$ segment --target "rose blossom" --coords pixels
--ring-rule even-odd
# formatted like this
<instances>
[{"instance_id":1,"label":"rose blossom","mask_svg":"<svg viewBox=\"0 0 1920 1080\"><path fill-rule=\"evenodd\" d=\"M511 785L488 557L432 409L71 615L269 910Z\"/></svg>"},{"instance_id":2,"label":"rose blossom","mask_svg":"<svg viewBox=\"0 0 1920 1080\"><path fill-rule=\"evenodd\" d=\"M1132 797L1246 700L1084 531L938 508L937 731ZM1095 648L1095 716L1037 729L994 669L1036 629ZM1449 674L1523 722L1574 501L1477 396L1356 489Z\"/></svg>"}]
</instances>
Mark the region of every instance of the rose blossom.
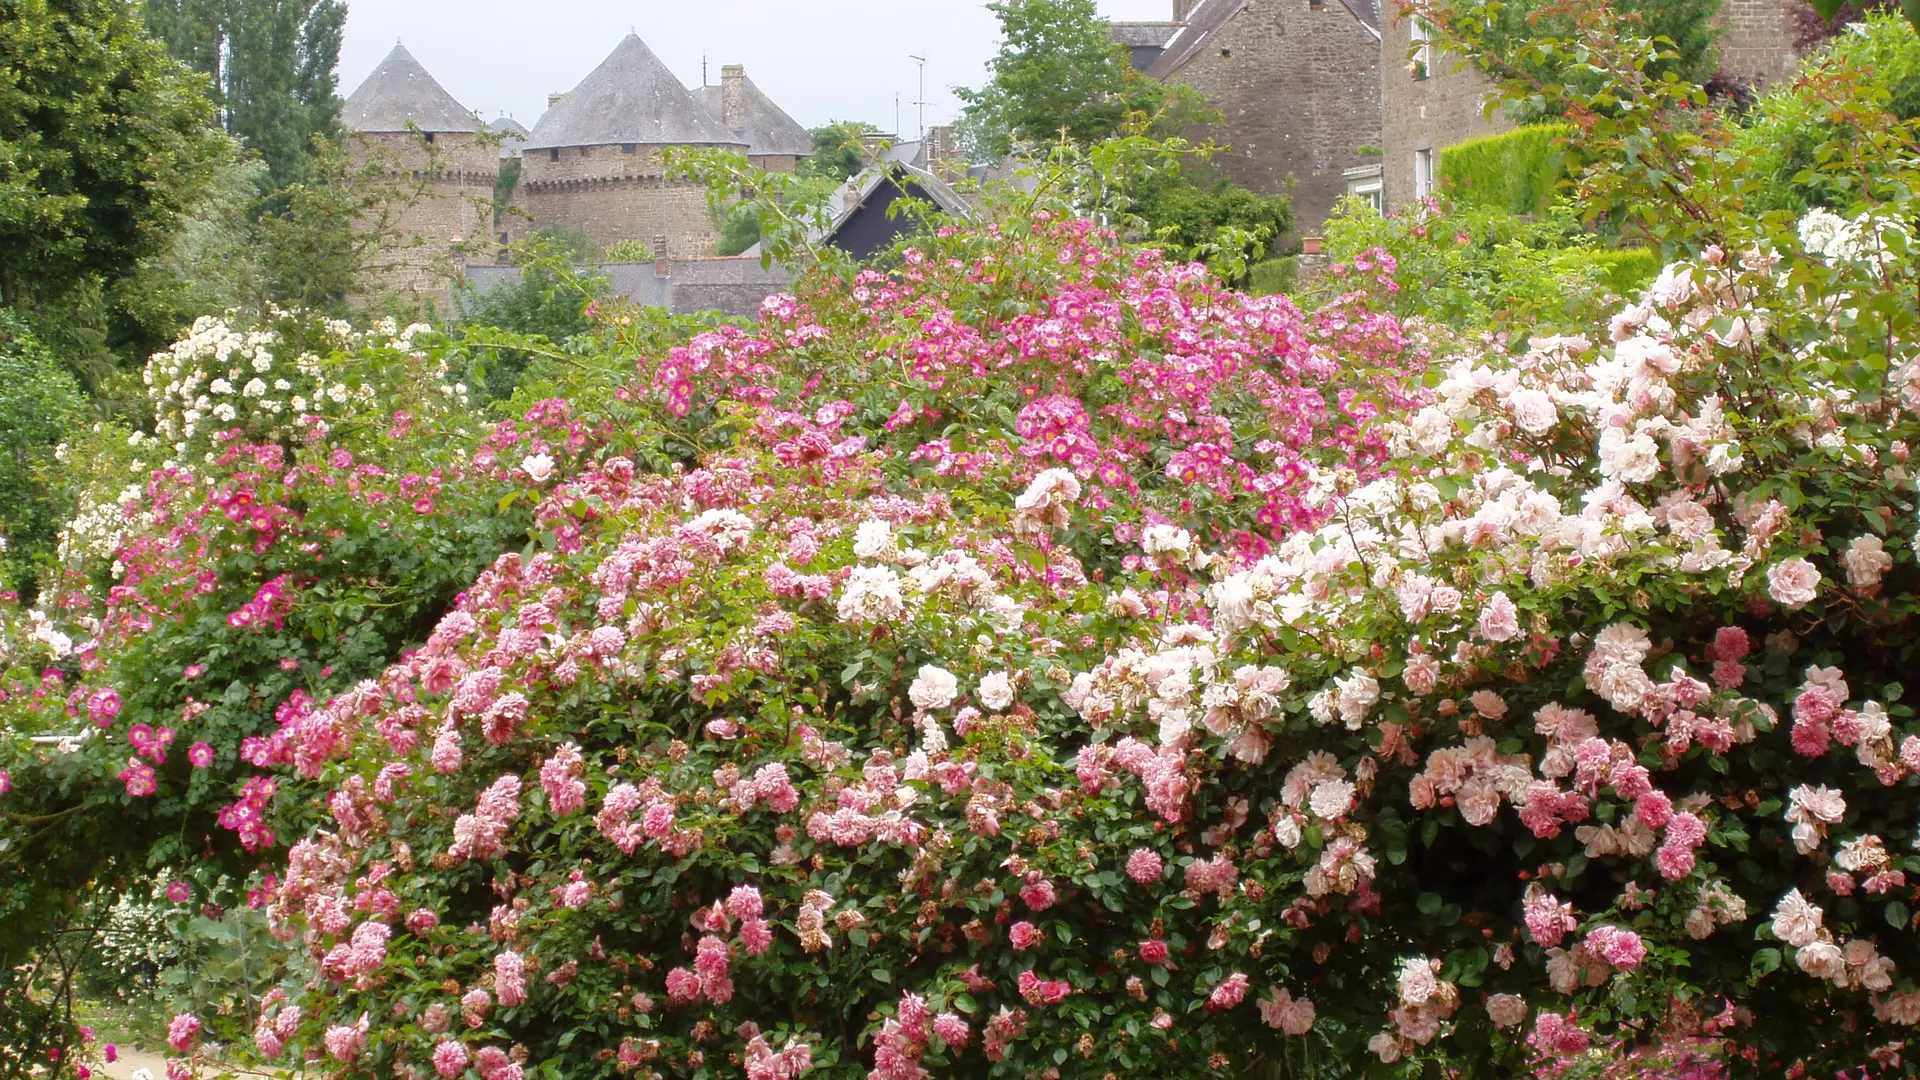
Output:
<instances>
[{"instance_id":1,"label":"rose blossom","mask_svg":"<svg viewBox=\"0 0 1920 1080\"><path fill-rule=\"evenodd\" d=\"M1312 1002L1305 998L1294 999L1288 990L1275 986L1266 998L1260 999L1258 1003L1262 1019L1268 1026L1279 1029L1289 1036L1303 1036L1311 1030L1316 1018L1316 1011Z\"/></svg>"},{"instance_id":2,"label":"rose blossom","mask_svg":"<svg viewBox=\"0 0 1920 1080\"><path fill-rule=\"evenodd\" d=\"M1821 577L1818 570L1806 559L1795 557L1773 565L1767 571L1768 593L1775 601L1791 609L1804 608L1817 597Z\"/></svg>"},{"instance_id":3,"label":"rose blossom","mask_svg":"<svg viewBox=\"0 0 1920 1080\"><path fill-rule=\"evenodd\" d=\"M1126 871L1132 879L1143 886L1152 884L1161 878L1164 867L1163 861L1157 853L1147 848L1138 848L1131 853L1126 864Z\"/></svg>"},{"instance_id":4,"label":"rose blossom","mask_svg":"<svg viewBox=\"0 0 1920 1080\"><path fill-rule=\"evenodd\" d=\"M923 665L909 690L909 697L917 708L930 711L950 706L958 695L958 680L952 672L936 665Z\"/></svg>"},{"instance_id":5,"label":"rose blossom","mask_svg":"<svg viewBox=\"0 0 1920 1080\"><path fill-rule=\"evenodd\" d=\"M1007 672L999 671L988 674L980 680L978 692L979 700L988 708L997 711L1007 709L1013 702L1015 697L1010 676Z\"/></svg>"},{"instance_id":6,"label":"rose blossom","mask_svg":"<svg viewBox=\"0 0 1920 1080\"><path fill-rule=\"evenodd\" d=\"M168 1046L177 1051L186 1052L192 1048L202 1027L201 1021L191 1013L175 1014L169 1025L167 1038Z\"/></svg>"},{"instance_id":7,"label":"rose blossom","mask_svg":"<svg viewBox=\"0 0 1920 1080\"><path fill-rule=\"evenodd\" d=\"M1504 1028L1516 1026L1524 1022L1528 1012L1528 1008L1524 999L1516 995L1503 993L1490 996L1486 1003L1487 1012L1495 1027Z\"/></svg>"},{"instance_id":8,"label":"rose blossom","mask_svg":"<svg viewBox=\"0 0 1920 1080\"><path fill-rule=\"evenodd\" d=\"M1521 636L1517 608L1505 591L1494 593L1479 616L1479 633L1489 641L1506 642L1514 640Z\"/></svg>"}]
</instances>

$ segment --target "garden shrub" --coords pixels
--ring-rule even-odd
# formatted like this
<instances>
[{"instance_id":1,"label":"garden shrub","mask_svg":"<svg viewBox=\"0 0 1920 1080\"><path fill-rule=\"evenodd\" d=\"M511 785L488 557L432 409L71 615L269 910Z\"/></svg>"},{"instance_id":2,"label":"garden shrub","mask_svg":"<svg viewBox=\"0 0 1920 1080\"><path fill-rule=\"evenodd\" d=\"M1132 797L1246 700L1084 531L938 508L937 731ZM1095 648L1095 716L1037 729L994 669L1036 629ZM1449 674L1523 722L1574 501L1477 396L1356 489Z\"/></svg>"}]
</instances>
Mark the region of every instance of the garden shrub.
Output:
<instances>
[{"instance_id":1,"label":"garden shrub","mask_svg":"<svg viewBox=\"0 0 1920 1080\"><path fill-rule=\"evenodd\" d=\"M1298 277L1298 256L1287 256L1257 263L1250 268L1247 291L1254 295L1272 295L1292 292Z\"/></svg>"},{"instance_id":2,"label":"garden shrub","mask_svg":"<svg viewBox=\"0 0 1920 1080\"><path fill-rule=\"evenodd\" d=\"M67 517L56 478L56 450L74 429L85 427L86 401L79 384L50 354L15 313L0 308L0 591L18 591L31 601L37 590L37 577L52 565L57 531Z\"/></svg>"},{"instance_id":3,"label":"garden shrub","mask_svg":"<svg viewBox=\"0 0 1920 1080\"><path fill-rule=\"evenodd\" d=\"M1519 216L1545 213L1556 199L1558 186L1569 176L1565 145L1572 130L1567 124L1541 124L1447 146L1440 154L1441 189L1458 205L1485 208Z\"/></svg>"},{"instance_id":4,"label":"garden shrub","mask_svg":"<svg viewBox=\"0 0 1920 1080\"><path fill-rule=\"evenodd\" d=\"M1598 198L1648 200L1685 167L1702 187L1643 214L1673 256L1637 297L1615 298L1601 278L1634 258L1568 267L1573 214L1536 221L1443 206L1328 229L1337 264L1311 306L1244 294L1076 219L1037 184L1026 215L919 235L872 268L827 263L747 326L722 325L674 345L670 328L609 317L574 344L633 361L599 387L487 426L460 414L390 425L392 398L293 427L291 447L169 427L183 454L126 502L108 588L0 621L7 674L0 784L10 843L68 802L176 828L141 854L201 896L255 904L283 942L284 985L172 1023L178 1067L237 1035L266 1063L377 1078L1111 1076L1780 1076L1899 1073L1920 1008L1914 916L1920 732L1904 683L1915 664L1920 525L1911 456L1920 428L1914 140L1897 126L1831 152L1839 165L1874 164L1876 199L1794 218L1741 212L1712 117L1685 131L1652 122L1692 92L1617 74L1645 70L1634 45L1588 55L1622 90L1582 135L1597 162L1581 180ZM456 367L435 336L392 328L349 346L426 402ZM207 748L170 760L153 724L170 715ZM370 581L407 616L345 649L377 607ZM15 736L72 726L99 733L49 750ZM242 520L198 524L247 490ZM214 715L181 697L224 682ZM272 437L278 418L230 419ZM437 539L448 558L405 562Z\"/></svg>"}]
</instances>

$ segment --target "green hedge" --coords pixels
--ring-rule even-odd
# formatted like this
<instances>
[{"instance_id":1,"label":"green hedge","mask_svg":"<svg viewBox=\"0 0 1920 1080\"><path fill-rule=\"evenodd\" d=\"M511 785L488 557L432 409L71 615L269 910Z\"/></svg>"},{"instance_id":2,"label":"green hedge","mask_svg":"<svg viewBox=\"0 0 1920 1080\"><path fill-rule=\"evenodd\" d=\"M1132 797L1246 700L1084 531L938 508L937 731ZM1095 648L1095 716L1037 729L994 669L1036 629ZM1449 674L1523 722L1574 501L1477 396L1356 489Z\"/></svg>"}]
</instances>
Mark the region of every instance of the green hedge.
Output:
<instances>
[{"instance_id":1,"label":"green hedge","mask_svg":"<svg viewBox=\"0 0 1920 1080\"><path fill-rule=\"evenodd\" d=\"M1255 295L1267 295L1291 293L1297 281L1298 261L1296 257L1288 256L1265 261L1253 265L1250 270L1247 291Z\"/></svg>"},{"instance_id":2,"label":"green hedge","mask_svg":"<svg viewBox=\"0 0 1920 1080\"><path fill-rule=\"evenodd\" d=\"M1615 250L1583 250L1567 252L1558 259L1563 268L1570 271L1592 266L1598 270L1598 277L1608 288L1624 297L1635 297L1658 276L1663 264L1658 252L1644 248Z\"/></svg>"},{"instance_id":3,"label":"green hedge","mask_svg":"<svg viewBox=\"0 0 1920 1080\"><path fill-rule=\"evenodd\" d=\"M1568 173L1566 155L1559 143L1572 129L1563 123L1522 127L1508 133L1468 141L1442 149L1440 164L1441 188L1457 203L1501 210L1517 215L1539 214L1551 204L1558 184Z\"/></svg>"}]
</instances>

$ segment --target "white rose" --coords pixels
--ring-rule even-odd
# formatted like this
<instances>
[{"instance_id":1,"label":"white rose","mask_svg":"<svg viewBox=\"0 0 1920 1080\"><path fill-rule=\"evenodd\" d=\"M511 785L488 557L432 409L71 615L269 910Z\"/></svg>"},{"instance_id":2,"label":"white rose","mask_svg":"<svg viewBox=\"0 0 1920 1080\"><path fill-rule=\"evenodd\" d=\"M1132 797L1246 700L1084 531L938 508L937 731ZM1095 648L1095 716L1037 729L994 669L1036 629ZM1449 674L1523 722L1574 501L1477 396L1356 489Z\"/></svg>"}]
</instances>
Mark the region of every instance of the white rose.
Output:
<instances>
[{"instance_id":1,"label":"white rose","mask_svg":"<svg viewBox=\"0 0 1920 1080\"><path fill-rule=\"evenodd\" d=\"M915 706L923 710L941 709L951 705L958 695L958 680L952 672L936 665L923 665L909 690L909 697Z\"/></svg>"},{"instance_id":2,"label":"white rose","mask_svg":"<svg viewBox=\"0 0 1920 1080\"><path fill-rule=\"evenodd\" d=\"M524 458L520 467L525 474L537 483L544 482L552 475L555 460L548 454L533 454Z\"/></svg>"},{"instance_id":3,"label":"white rose","mask_svg":"<svg viewBox=\"0 0 1920 1080\"><path fill-rule=\"evenodd\" d=\"M980 701L989 708L997 711L1006 709L1013 703L1015 695L1010 676L1007 672L1001 671L988 674L980 681L978 693Z\"/></svg>"},{"instance_id":4,"label":"white rose","mask_svg":"<svg viewBox=\"0 0 1920 1080\"><path fill-rule=\"evenodd\" d=\"M886 521L875 519L860 522L855 531L854 553L857 558L872 559L878 558L889 549L893 541L891 527Z\"/></svg>"}]
</instances>

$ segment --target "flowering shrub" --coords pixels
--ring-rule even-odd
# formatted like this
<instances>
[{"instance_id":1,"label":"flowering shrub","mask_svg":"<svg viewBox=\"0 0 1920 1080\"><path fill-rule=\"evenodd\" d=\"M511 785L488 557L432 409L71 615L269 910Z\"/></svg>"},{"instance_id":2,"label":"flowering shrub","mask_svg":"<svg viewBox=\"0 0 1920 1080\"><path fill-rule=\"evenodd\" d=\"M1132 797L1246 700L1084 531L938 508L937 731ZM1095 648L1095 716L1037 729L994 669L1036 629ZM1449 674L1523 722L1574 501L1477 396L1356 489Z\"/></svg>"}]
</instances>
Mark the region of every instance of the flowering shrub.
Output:
<instances>
[{"instance_id":1,"label":"flowering shrub","mask_svg":"<svg viewBox=\"0 0 1920 1080\"><path fill-rule=\"evenodd\" d=\"M178 395L215 366L280 363L273 350L298 329L242 333L203 321L186 345L155 358L153 397L162 425L179 424L174 445L153 437L69 446L69 456L99 460L95 490L124 491L90 505L103 545L90 551L69 549L67 574L53 579L34 610L0 609L0 844L0 953L12 959L87 905L110 906L112 891L153 874L195 875L209 887L224 872L246 875L275 844L276 834L308 812L274 774L273 732L361 674L379 669L530 521L503 499L538 486L516 463L537 448L564 455L573 434L562 410L525 425L477 425L460 406L457 389L425 391L445 368L443 347L387 325L366 336L321 332L334 345L323 360L300 361L340 384L366 388L301 412L281 398L236 394L231 427L218 412L189 422Z\"/></svg>"},{"instance_id":2,"label":"flowering shrub","mask_svg":"<svg viewBox=\"0 0 1920 1080\"><path fill-rule=\"evenodd\" d=\"M245 1012L260 1057L340 1076L816 1076L1394 1075L1898 1073L1920 1010L1914 919L1920 736L1902 681L1915 666L1916 505L1910 457L1920 424L1911 198L1791 221L1729 217L1603 326L1523 341L1436 332L1429 357L1367 298L1394 283L1377 255L1348 271L1372 284L1317 311L1248 298L1047 214L906 247L891 265L770 300L758 324L639 354L636 374L579 416L557 401L473 437L432 509L373 508L386 526L531 503L533 544L486 559L451 601L301 686L260 680L251 726L164 734L145 681L93 678L86 660L129 666L188 601L178 568L124 541L128 582L93 627L47 619L5 631L18 650L73 649L78 676L9 693L112 735L67 754L136 809L172 797L200 744L253 766L224 774L222 844L274 859L251 886L299 973ZM315 560L269 559L323 508L351 520L312 452L298 452L297 488L245 503L150 494L154 524L209 506L238 572L199 617L227 643L262 634L280 651L337 641L345 623L319 624ZM3 798L47 799L58 752L38 751ZM1884 191L1913 191L1911 138L1884 136ZM177 1018L172 1049L191 1057L219 1021L212 1009ZM382 445L400 460L462 444L406 429ZM271 813L293 791L313 818ZM234 446L231 469L269 450Z\"/></svg>"}]
</instances>

